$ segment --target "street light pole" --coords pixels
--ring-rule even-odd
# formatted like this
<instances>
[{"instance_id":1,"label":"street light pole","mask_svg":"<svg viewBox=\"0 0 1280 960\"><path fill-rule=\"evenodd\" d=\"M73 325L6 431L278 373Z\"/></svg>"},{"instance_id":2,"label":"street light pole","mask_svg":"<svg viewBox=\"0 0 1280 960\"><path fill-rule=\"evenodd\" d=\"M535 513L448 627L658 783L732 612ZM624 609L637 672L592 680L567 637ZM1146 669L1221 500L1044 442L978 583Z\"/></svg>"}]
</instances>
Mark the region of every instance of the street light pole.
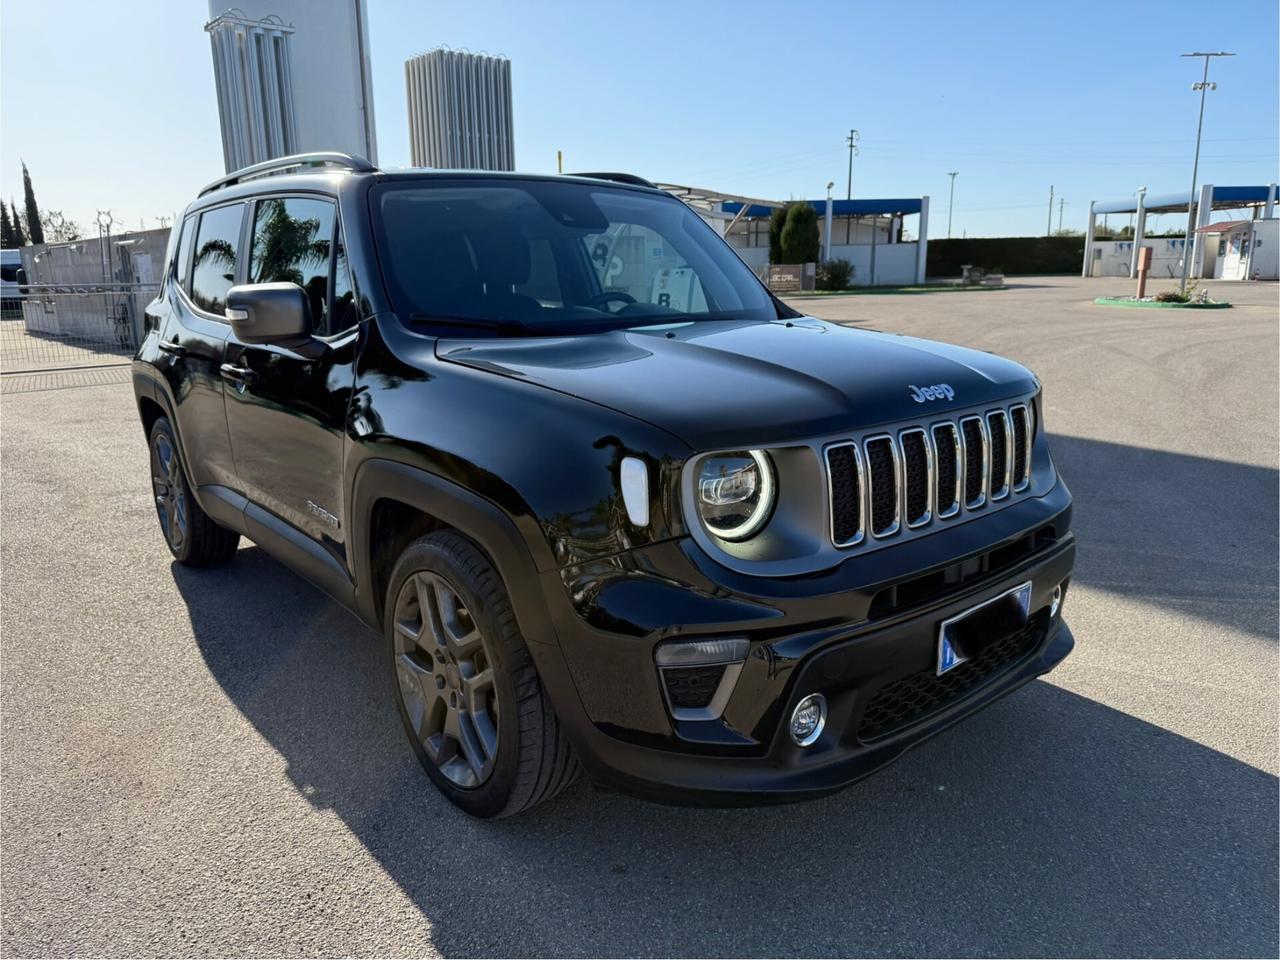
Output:
<instances>
[{"instance_id":1,"label":"street light pole","mask_svg":"<svg viewBox=\"0 0 1280 960\"><path fill-rule=\"evenodd\" d=\"M954 190L955 178L958 174L958 171L948 172L950 179L950 186L948 212L948 218L947 239L951 239L952 233L952 212L954 197Z\"/></svg>"},{"instance_id":2,"label":"street light pole","mask_svg":"<svg viewBox=\"0 0 1280 960\"><path fill-rule=\"evenodd\" d=\"M1210 83L1207 78L1211 58L1234 56L1234 53L1220 51L1218 52L1197 52L1182 54L1181 57L1200 57L1204 59L1204 65L1202 81L1192 85L1192 89L1201 92L1191 187L1188 205L1188 223L1184 242L1183 265L1180 289L1185 293L1189 275L1195 233L1196 205L1195 193L1198 179L1198 164L1207 90L1216 89L1216 83Z\"/></svg>"},{"instance_id":3,"label":"street light pole","mask_svg":"<svg viewBox=\"0 0 1280 960\"><path fill-rule=\"evenodd\" d=\"M851 199L852 169L853 157L859 153L858 145L860 138L859 131L855 129L851 129L846 140L849 150L848 170L847 193L847 199Z\"/></svg>"},{"instance_id":4,"label":"street light pole","mask_svg":"<svg viewBox=\"0 0 1280 960\"><path fill-rule=\"evenodd\" d=\"M1046 236L1052 235L1052 220L1054 197L1054 185L1051 185L1050 188L1048 210L1048 218L1046 232Z\"/></svg>"}]
</instances>

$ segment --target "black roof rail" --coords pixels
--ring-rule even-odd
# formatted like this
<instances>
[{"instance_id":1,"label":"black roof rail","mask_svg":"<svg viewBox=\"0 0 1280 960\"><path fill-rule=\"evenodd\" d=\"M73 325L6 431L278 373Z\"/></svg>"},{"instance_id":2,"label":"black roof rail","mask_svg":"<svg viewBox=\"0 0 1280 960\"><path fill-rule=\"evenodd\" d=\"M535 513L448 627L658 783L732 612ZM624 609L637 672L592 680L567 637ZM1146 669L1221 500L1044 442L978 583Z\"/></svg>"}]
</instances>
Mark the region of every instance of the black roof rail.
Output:
<instances>
[{"instance_id":1,"label":"black roof rail","mask_svg":"<svg viewBox=\"0 0 1280 960\"><path fill-rule=\"evenodd\" d=\"M275 158L237 170L209 183L200 191L199 196L255 178L292 169L308 167L330 167L360 173L376 172L378 168L364 158L337 152L316 152Z\"/></svg>"},{"instance_id":2,"label":"black roof rail","mask_svg":"<svg viewBox=\"0 0 1280 960\"><path fill-rule=\"evenodd\" d=\"M655 184L645 179L633 174L618 172L586 172L569 174L569 176L589 178L652 188L656 188Z\"/></svg>"}]
</instances>

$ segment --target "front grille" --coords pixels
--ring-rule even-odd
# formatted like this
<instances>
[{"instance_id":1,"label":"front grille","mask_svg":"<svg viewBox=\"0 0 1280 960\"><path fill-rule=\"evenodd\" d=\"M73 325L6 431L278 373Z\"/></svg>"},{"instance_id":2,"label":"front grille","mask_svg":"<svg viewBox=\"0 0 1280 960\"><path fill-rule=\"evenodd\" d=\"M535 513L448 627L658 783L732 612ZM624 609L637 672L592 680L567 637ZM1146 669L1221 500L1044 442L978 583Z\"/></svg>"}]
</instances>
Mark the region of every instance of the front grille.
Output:
<instances>
[{"instance_id":1,"label":"front grille","mask_svg":"<svg viewBox=\"0 0 1280 960\"><path fill-rule=\"evenodd\" d=\"M977 657L963 663L940 676L930 668L892 682L881 688L872 698L864 711L858 735L861 740L868 741L889 735L924 719L964 697L1026 659L1039 647L1044 638L1047 624L1046 614L1042 611L1030 620L1024 628L1001 639Z\"/></svg>"},{"instance_id":2,"label":"front grille","mask_svg":"<svg viewBox=\"0 0 1280 960\"><path fill-rule=\"evenodd\" d=\"M1006 501L1030 488L1033 431L1029 405L1021 402L952 420L906 425L894 432L879 433L861 440L842 440L825 446L832 543L841 549L864 544L868 533L877 541L964 516L967 512L981 509L990 501Z\"/></svg>"},{"instance_id":3,"label":"front grille","mask_svg":"<svg viewBox=\"0 0 1280 960\"><path fill-rule=\"evenodd\" d=\"M725 663L712 665L681 668L664 668L661 673L670 706L674 709L698 709L705 708L711 703L726 668Z\"/></svg>"},{"instance_id":4,"label":"front grille","mask_svg":"<svg viewBox=\"0 0 1280 960\"><path fill-rule=\"evenodd\" d=\"M865 445L870 482L869 491L872 535L878 537L887 536L897 531L899 526L898 515L898 481L896 465L896 453L892 437L885 436L867 440Z\"/></svg>"}]
</instances>

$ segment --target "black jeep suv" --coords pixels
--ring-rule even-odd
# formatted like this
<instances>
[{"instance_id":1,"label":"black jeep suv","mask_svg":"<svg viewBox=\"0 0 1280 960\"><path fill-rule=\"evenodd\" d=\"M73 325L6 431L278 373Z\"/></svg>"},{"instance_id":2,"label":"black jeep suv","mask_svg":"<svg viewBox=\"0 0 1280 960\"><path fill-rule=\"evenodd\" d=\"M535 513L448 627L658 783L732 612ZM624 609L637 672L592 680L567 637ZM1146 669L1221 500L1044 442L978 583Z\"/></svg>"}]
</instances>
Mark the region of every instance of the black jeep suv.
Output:
<instances>
[{"instance_id":1,"label":"black jeep suv","mask_svg":"<svg viewBox=\"0 0 1280 960\"><path fill-rule=\"evenodd\" d=\"M453 802L478 817L508 816L558 793L580 772L630 793L673 802L729 804L788 800L837 790L1058 664L1074 645L1060 612L1074 558L1070 495L1049 458L1038 380L1020 364L969 349L834 325L801 315L775 299L709 225L682 202L632 176L555 177L432 171L383 172L356 158L318 153L250 167L208 185L174 229L160 294L146 312L146 334L132 367L160 524L176 561L197 566L230 560L245 535L383 633L388 677L410 744L433 782Z\"/></svg>"}]
</instances>

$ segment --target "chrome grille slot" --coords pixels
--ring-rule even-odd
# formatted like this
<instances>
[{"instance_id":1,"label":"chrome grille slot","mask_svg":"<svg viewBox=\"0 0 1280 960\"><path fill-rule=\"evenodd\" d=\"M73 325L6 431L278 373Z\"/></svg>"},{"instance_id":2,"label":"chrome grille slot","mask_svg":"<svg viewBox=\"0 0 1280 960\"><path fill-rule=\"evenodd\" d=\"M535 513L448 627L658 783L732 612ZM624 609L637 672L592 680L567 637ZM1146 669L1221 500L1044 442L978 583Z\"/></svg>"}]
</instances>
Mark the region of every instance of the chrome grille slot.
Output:
<instances>
[{"instance_id":1,"label":"chrome grille slot","mask_svg":"<svg viewBox=\"0 0 1280 960\"><path fill-rule=\"evenodd\" d=\"M900 472L898 451L892 437L887 435L871 437L864 441L868 481L868 495L871 535L877 538L885 537L896 533L900 526L899 518L901 513L899 479Z\"/></svg>"},{"instance_id":2,"label":"chrome grille slot","mask_svg":"<svg viewBox=\"0 0 1280 960\"><path fill-rule=\"evenodd\" d=\"M982 506L986 500L988 462L987 435L983 419L974 415L961 420L961 433L964 456L964 506L968 509L974 509Z\"/></svg>"},{"instance_id":3,"label":"chrome grille slot","mask_svg":"<svg viewBox=\"0 0 1280 960\"><path fill-rule=\"evenodd\" d=\"M865 550L926 534L947 524L1007 505L1031 489L1034 436L1034 409L1026 399L1003 406L954 413L924 424L908 422L842 438L830 439L814 450L821 453L827 486L831 544L838 548L860 547Z\"/></svg>"},{"instance_id":4,"label":"chrome grille slot","mask_svg":"<svg viewBox=\"0 0 1280 960\"><path fill-rule=\"evenodd\" d=\"M825 452L831 507L831 541L838 547L854 546L864 540L863 503L864 484L861 458L857 445L850 441L828 447Z\"/></svg>"},{"instance_id":5,"label":"chrome grille slot","mask_svg":"<svg viewBox=\"0 0 1280 960\"><path fill-rule=\"evenodd\" d=\"M933 444L935 453L936 515L940 520L954 516L960 509L962 467L960 446L957 430L953 423L948 422L934 425L932 429Z\"/></svg>"},{"instance_id":6,"label":"chrome grille slot","mask_svg":"<svg viewBox=\"0 0 1280 960\"><path fill-rule=\"evenodd\" d=\"M899 438L902 459L904 491L902 496L905 522L908 528L921 527L931 520L933 466L932 454L925 430L918 428L901 431Z\"/></svg>"},{"instance_id":7,"label":"chrome grille slot","mask_svg":"<svg viewBox=\"0 0 1280 960\"><path fill-rule=\"evenodd\" d=\"M1024 405L1017 405L1010 408L1010 414L1013 441L1012 445L1013 451L1012 486L1014 492L1020 492L1029 485L1030 475L1030 437L1028 408Z\"/></svg>"},{"instance_id":8,"label":"chrome grille slot","mask_svg":"<svg viewBox=\"0 0 1280 960\"><path fill-rule=\"evenodd\" d=\"M1004 410L989 412L987 417L990 445L990 497L993 501L1000 500L1009 495L1011 482L1010 471L1013 459L1010 455L1010 432L1008 418Z\"/></svg>"}]
</instances>

